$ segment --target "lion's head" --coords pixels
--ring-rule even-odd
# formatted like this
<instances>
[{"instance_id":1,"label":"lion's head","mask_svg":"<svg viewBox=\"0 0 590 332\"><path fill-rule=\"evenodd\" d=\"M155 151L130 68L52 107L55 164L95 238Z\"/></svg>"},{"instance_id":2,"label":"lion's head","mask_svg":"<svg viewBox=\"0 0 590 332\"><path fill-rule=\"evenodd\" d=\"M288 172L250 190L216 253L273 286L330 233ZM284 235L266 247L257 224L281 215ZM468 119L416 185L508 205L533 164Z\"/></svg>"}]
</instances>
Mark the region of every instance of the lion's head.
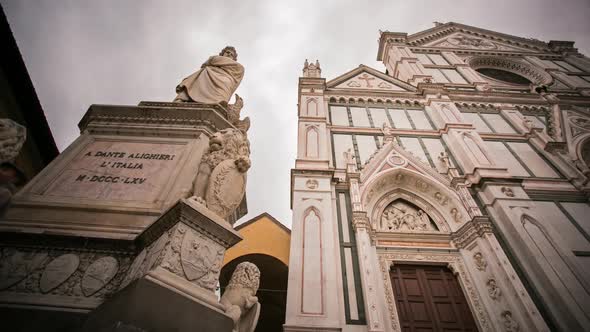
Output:
<instances>
[{"instance_id":1,"label":"lion's head","mask_svg":"<svg viewBox=\"0 0 590 332\"><path fill-rule=\"evenodd\" d=\"M260 279L260 272L258 268L255 264L246 261L239 264L237 266L233 273L228 285L227 288L246 288L252 290L252 295L256 293L259 287Z\"/></svg>"},{"instance_id":2,"label":"lion's head","mask_svg":"<svg viewBox=\"0 0 590 332\"><path fill-rule=\"evenodd\" d=\"M245 133L240 130L233 128L228 128L215 133L210 139L209 144L209 151L205 159L212 169L216 167L220 162L228 159L232 159L236 160L236 164L241 172L245 172L250 166L249 153L250 155L250 145Z\"/></svg>"}]
</instances>

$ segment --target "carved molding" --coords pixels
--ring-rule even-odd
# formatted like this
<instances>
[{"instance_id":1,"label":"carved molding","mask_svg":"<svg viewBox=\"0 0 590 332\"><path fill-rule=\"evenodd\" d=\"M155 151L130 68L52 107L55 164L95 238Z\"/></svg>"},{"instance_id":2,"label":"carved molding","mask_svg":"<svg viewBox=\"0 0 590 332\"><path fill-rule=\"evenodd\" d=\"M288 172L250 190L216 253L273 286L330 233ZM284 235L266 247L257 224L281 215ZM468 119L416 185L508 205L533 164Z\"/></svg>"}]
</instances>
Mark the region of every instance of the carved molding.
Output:
<instances>
[{"instance_id":1,"label":"carved molding","mask_svg":"<svg viewBox=\"0 0 590 332\"><path fill-rule=\"evenodd\" d=\"M156 125L163 125L187 128L200 128L204 127L212 133L232 126L227 119L227 113L225 109L218 105L210 105L195 103L171 103L141 102L139 106L92 105L81 120L78 126L81 131L88 130L96 130L98 126L103 126L105 130L111 130L120 129L124 127L128 124L138 125L139 124L146 126L146 129ZM174 130L179 134L187 134L182 131ZM198 132L201 129L193 129ZM118 124L114 128L113 124Z\"/></svg>"},{"instance_id":2,"label":"carved molding","mask_svg":"<svg viewBox=\"0 0 590 332\"><path fill-rule=\"evenodd\" d=\"M18 302L18 295L34 294L42 302L57 296L67 296L83 306L94 305L100 302L118 290L131 264L131 256L126 253L119 253L110 255L82 248L72 249L53 248L48 249L17 247L3 247L0 263L0 285L2 293L9 293Z\"/></svg>"},{"instance_id":3,"label":"carved molding","mask_svg":"<svg viewBox=\"0 0 590 332\"><path fill-rule=\"evenodd\" d=\"M482 68L493 68L507 71L515 73L525 77L538 86L542 84L547 85L552 84L553 80L551 75L544 71L536 68L526 63L513 60L503 57L476 56L469 59L467 62L470 67L475 70Z\"/></svg>"},{"instance_id":4,"label":"carved molding","mask_svg":"<svg viewBox=\"0 0 590 332\"><path fill-rule=\"evenodd\" d=\"M493 234L494 230L491 221L486 217L475 217L472 221L465 224L458 230L452 234L452 240L458 249L469 247L468 246L472 243L479 237L483 237L486 234Z\"/></svg>"}]
</instances>

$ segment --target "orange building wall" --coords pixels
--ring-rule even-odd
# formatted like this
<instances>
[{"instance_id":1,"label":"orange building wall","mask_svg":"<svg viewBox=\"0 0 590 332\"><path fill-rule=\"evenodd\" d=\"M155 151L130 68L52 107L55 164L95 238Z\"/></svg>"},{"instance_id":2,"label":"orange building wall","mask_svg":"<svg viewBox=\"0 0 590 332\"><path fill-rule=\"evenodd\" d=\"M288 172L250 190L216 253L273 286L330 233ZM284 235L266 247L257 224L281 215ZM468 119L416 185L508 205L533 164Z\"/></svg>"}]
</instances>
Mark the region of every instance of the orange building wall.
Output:
<instances>
[{"instance_id":1,"label":"orange building wall","mask_svg":"<svg viewBox=\"0 0 590 332\"><path fill-rule=\"evenodd\" d=\"M290 240L290 233L284 228L278 225L265 214L260 219L256 220L240 229L238 231L243 238L243 240L228 250L225 255L223 265L225 265L238 257L249 254L264 254L275 257L288 266L289 262Z\"/></svg>"}]
</instances>

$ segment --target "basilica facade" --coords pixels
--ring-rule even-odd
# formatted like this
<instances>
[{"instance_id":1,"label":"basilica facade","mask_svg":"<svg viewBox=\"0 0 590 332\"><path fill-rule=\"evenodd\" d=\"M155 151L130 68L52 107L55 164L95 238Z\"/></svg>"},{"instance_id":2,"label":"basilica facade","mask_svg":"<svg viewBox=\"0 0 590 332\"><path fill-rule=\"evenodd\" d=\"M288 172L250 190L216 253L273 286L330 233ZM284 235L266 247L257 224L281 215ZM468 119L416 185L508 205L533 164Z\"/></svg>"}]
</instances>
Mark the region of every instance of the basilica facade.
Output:
<instances>
[{"instance_id":1,"label":"basilica facade","mask_svg":"<svg viewBox=\"0 0 590 332\"><path fill-rule=\"evenodd\" d=\"M384 63L385 72L362 65L333 79L323 78L319 62L305 62L298 90L298 152L295 167L291 173L291 203L293 214L285 331L583 331L590 327L590 184L590 59L579 53L569 41L546 42L514 36L450 22L414 34L381 32L376 58Z\"/></svg>"}]
</instances>

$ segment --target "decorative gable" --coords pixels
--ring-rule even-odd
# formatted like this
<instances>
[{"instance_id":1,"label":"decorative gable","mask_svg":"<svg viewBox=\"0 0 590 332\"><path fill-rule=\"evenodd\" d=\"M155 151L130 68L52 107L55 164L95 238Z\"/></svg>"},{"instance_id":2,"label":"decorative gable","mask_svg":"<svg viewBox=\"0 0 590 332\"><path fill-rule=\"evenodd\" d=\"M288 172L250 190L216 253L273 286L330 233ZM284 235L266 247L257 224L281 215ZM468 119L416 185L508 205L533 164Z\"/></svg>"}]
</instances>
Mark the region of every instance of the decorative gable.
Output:
<instances>
[{"instance_id":1,"label":"decorative gable","mask_svg":"<svg viewBox=\"0 0 590 332\"><path fill-rule=\"evenodd\" d=\"M529 50L525 49L482 37L474 36L457 32L459 33L454 33L442 39L436 40L426 44L423 46L430 47L446 48L457 49L481 50L484 51L500 51L523 52L532 52Z\"/></svg>"},{"instance_id":2,"label":"decorative gable","mask_svg":"<svg viewBox=\"0 0 590 332\"><path fill-rule=\"evenodd\" d=\"M413 91L415 88L405 83L369 67L361 65L359 67L334 79L327 83L328 88L363 90L386 91Z\"/></svg>"},{"instance_id":3,"label":"decorative gable","mask_svg":"<svg viewBox=\"0 0 590 332\"><path fill-rule=\"evenodd\" d=\"M373 75L363 72L363 73L354 77L336 86L336 88L343 88L362 89L383 90L406 91L406 90L400 87L390 83Z\"/></svg>"}]
</instances>

